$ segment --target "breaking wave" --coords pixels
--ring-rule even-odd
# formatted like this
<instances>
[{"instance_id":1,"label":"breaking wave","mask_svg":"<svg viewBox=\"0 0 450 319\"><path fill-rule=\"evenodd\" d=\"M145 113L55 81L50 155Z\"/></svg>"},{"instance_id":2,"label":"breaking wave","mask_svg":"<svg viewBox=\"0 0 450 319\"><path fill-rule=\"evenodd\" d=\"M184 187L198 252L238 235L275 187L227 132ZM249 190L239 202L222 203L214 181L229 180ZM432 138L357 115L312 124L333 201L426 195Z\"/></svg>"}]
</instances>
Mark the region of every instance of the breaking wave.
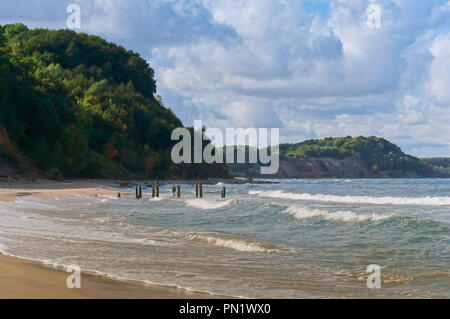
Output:
<instances>
[{"instance_id":1,"label":"breaking wave","mask_svg":"<svg viewBox=\"0 0 450 319\"><path fill-rule=\"evenodd\" d=\"M102 224L109 222L120 221L122 221L128 219L125 217L121 217L111 216L109 217L95 217L89 218L89 221ZM81 214L84 216L80 216L83 218L87 217L85 215L86 214Z\"/></svg>"},{"instance_id":2,"label":"breaking wave","mask_svg":"<svg viewBox=\"0 0 450 319\"><path fill-rule=\"evenodd\" d=\"M361 196L343 196L335 195L313 194L309 194L305 193L301 194L293 193L288 193L279 190L275 191L249 191L249 195L257 195L261 197L277 198L297 200L305 200L327 202L346 203L355 204L353 203L366 204L397 205L409 205L432 206L450 206L450 197L393 197L389 196L383 197Z\"/></svg>"},{"instance_id":3,"label":"breaking wave","mask_svg":"<svg viewBox=\"0 0 450 319\"><path fill-rule=\"evenodd\" d=\"M230 238L225 238L209 235L190 234L188 237L189 239L217 246L222 247L228 248L243 252L265 252L269 253L279 251L274 246L257 242L246 240Z\"/></svg>"},{"instance_id":4,"label":"breaking wave","mask_svg":"<svg viewBox=\"0 0 450 319\"><path fill-rule=\"evenodd\" d=\"M222 201L218 200L214 201L215 200L197 199L193 199L191 200L186 200L185 203L188 207L189 206L206 210L209 210L221 208L228 206L235 202L235 201L231 199Z\"/></svg>"},{"instance_id":5,"label":"breaking wave","mask_svg":"<svg viewBox=\"0 0 450 319\"><path fill-rule=\"evenodd\" d=\"M317 209L313 209L306 207L295 206L291 206L281 213L289 214L293 216L298 219L321 218L325 220L341 222L354 222L377 221L384 220L390 218L394 216L393 214L381 214L357 213L350 211L341 211L331 212L324 210Z\"/></svg>"}]
</instances>

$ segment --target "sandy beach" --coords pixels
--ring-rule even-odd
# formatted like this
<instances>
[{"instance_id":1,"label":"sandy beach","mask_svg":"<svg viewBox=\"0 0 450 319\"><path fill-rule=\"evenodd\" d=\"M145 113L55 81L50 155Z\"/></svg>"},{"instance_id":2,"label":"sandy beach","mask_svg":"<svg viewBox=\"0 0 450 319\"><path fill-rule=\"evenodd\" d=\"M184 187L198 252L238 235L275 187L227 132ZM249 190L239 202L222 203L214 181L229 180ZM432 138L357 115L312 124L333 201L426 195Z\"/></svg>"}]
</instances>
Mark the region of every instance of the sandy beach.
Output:
<instances>
[{"instance_id":1,"label":"sandy beach","mask_svg":"<svg viewBox=\"0 0 450 319\"><path fill-rule=\"evenodd\" d=\"M0 253L0 298L44 298L57 299L74 298L78 299L91 298L141 298L198 299L218 297L207 294L192 292L186 290L138 283L112 279L107 277L88 273L82 273L80 289L67 289L66 281L69 274L63 270L37 262L9 256ZM117 194L117 183L104 181L71 181L57 182L45 180L37 181L22 181L0 182L0 201L10 202L25 196L32 196L45 199L54 199L58 196L64 196L87 195L92 196L104 194Z\"/></svg>"},{"instance_id":2,"label":"sandy beach","mask_svg":"<svg viewBox=\"0 0 450 319\"><path fill-rule=\"evenodd\" d=\"M119 298L148 299L194 299L219 298L208 294L199 293L168 287L164 287L112 279L103 276L86 273L82 273L81 278L81 289L69 289L66 284L67 277L71 274L64 272L64 269L58 269L36 262L0 254L0 299L115 299Z\"/></svg>"},{"instance_id":3,"label":"sandy beach","mask_svg":"<svg viewBox=\"0 0 450 319\"><path fill-rule=\"evenodd\" d=\"M54 200L56 196L62 196L89 195L95 196L95 194L117 194L118 190L114 188L117 187L117 183L106 181L98 181L94 180L90 181L85 180L69 181L58 181L42 180L32 181L15 180L0 182L0 201L10 202L25 196L33 196L38 198Z\"/></svg>"},{"instance_id":4,"label":"sandy beach","mask_svg":"<svg viewBox=\"0 0 450 319\"><path fill-rule=\"evenodd\" d=\"M95 180L82 180L62 181L40 180L35 181L27 180L4 180L0 182L0 201L10 202L14 201L18 198L26 196L32 196L43 199L55 199L55 197L60 196L91 195L91 196L109 194L117 195L119 191L117 188L120 184L127 185L140 184L144 185L148 183L147 181L117 181ZM219 182L225 182L230 184L235 183L245 183L249 181L248 179L239 179L211 179L207 181L203 181L204 184L215 184ZM159 185L174 184L172 185L180 184L180 180L161 180ZM185 180L181 183L193 185L199 181L193 180ZM133 195L133 192L126 192L119 190L123 194L128 194ZM261 180L259 183L263 183Z\"/></svg>"}]
</instances>

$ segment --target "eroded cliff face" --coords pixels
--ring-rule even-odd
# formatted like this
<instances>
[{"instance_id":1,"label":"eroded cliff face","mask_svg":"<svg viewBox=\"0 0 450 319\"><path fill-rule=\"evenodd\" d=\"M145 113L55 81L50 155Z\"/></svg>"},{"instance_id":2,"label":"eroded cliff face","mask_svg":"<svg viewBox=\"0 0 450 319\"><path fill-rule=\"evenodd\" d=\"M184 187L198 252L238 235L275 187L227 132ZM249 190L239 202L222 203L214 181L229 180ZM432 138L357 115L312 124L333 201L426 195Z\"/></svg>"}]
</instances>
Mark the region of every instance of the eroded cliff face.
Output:
<instances>
[{"instance_id":1,"label":"eroded cliff face","mask_svg":"<svg viewBox=\"0 0 450 319\"><path fill-rule=\"evenodd\" d=\"M266 178L361 178L404 177L421 177L416 171L376 171L368 167L358 153L354 155L343 159L338 159L326 157L320 158L281 158L279 170L277 174L273 175L260 175L260 164L229 164L228 167L232 174L239 176Z\"/></svg>"},{"instance_id":2,"label":"eroded cliff face","mask_svg":"<svg viewBox=\"0 0 450 319\"><path fill-rule=\"evenodd\" d=\"M41 177L41 176L33 163L19 152L12 142L8 133L4 126L0 126L0 179L7 178L13 176L28 177L37 178Z\"/></svg>"},{"instance_id":3,"label":"eroded cliff face","mask_svg":"<svg viewBox=\"0 0 450 319\"><path fill-rule=\"evenodd\" d=\"M367 177L374 177L374 175L360 157L358 153L356 155L342 159L342 160L326 157L322 158L306 158L302 159L296 158L286 158L280 160L280 169L278 173L280 177L316 178L321 177L325 178L336 177L346 177L350 178Z\"/></svg>"}]
</instances>

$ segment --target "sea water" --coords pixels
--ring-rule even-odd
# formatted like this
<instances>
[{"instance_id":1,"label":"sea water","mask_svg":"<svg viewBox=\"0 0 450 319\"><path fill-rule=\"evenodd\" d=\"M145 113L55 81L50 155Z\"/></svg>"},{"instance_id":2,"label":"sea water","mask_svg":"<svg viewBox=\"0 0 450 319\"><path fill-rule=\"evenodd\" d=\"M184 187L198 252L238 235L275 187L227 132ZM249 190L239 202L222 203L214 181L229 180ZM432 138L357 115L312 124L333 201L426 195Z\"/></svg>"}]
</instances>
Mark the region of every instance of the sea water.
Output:
<instances>
[{"instance_id":1,"label":"sea water","mask_svg":"<svg viewBox=\"0 0 450 319\"><path fill-rule=\"evenodd\" d=\"M196 199L193 185L181 185L181 199L173 198L171 185L161 187L161 198L153 199L145 187L143 200L135 200L134 194L118 198L112 195L60 197L53 201L28 197L9 203L0 203L0 249L7 254L40 261L57 266L76 264L85 270L118 278L237 297L262 298L376 298L450 298L450 179L370 179L293 180L272 180L274 184L253 184L227 185L227 199L220 199L221 185L203 186L204 198ZM380 265L381 289L369 289L366 282L369 275L367 268L371 264Z\"/></svg>"}]
</instances>

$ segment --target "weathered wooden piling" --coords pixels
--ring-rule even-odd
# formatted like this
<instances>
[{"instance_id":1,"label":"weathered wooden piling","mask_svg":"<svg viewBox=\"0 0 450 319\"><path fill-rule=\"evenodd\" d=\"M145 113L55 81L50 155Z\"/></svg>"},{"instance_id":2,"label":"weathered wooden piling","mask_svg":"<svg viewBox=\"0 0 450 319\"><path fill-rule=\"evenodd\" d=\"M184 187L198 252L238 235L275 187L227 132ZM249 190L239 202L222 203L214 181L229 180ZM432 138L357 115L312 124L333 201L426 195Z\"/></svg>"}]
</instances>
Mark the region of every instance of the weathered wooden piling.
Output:
<instances>
[{"instance_id":1,"label":"weathered wooden piling","mask_svg":"<svg viewBox=\"0 0 450 319\"><path fill-rule=\"evenodd\" d=\"M221 194L222 198L225 198L226 196L226 190L225 185L222 189Z\"/></svg>"},{"instance_id":2,"label":"weathered wooden piling","mask_svg":"<svg viewBox=\"0 0 450 319\"><path fill-rule=\"evenodd\" d=\"M200 197L199 196L199 185L200 184L196 183L195 188L196 194L196 198Z\"/></svg>"},{"instance_id":3,"label":"weathered wooden piling","mask_svg":"<svg viewBox=\"0 0 450 319\"><path fill-rule=\"evenodd\" d=\"M139 185L139 199L142 199L142 187L143 186Z\"/></svg>"},{"instance_id":4,"label":"weathered wooden piling","mask_svg":"<svg viewBox=\"0 0 450 319\"><path fill-rule=\"evenodd\" d=\"M152 198L156 197L155 196L155 188L153 184L152 186Z\"/></svg>"},{"instance_id":5,"label":"weathered wooden piling","mask_svg":"<svg viewBox=\"0 0 450 319\"><path fill-rule=\"evenodd\" d=\"M118 199L119 198L121 197L121 193L119 192L117 195Z\"/></svg>"},{"instance_id":6,"label":"weathered wooden piling","mask_svg":"<svg viewBox=\"0 0 450 319\"><path fill-rule=\"evenodd\" d=\"M181 196L181 188L179 184L177 187L177 198L180 198Z\"/></svg>"},{"instance_id":7,"label":"weathered wooden piling","mask_svg":"<svg viewBox=\"0 0 450 319\"><path fill-rule=\"evenodd\" d=\"M176 186L174 185L173 184L172 191L173 196L175 196L175 194L177 190Z\"/></svg>"},{"instance_id":8,"label":"weathered wooden piling","mask_svg":"<svg viewBox=\"0 0 450 319\"><path fill-rule=\"evenodd\" d=\"M156 181L156 197L159 197L159 181Z\"/></svg>"},{"instance_id":9,"label":"weathered wooden piling","mask_svg":"<svg viewBox=\"0 0 450 319\"><path fill-rule=\"evenodd\" d=\"M136 185L135 187L136 199L139 199L138 186Z\"/></svg>"},{"instance_id":10,"label":"weathered wooden piling","mask_svg":"<svg viewBox=\"0 0 450 319\"><path fill-rule=\"evenodd\" d=\"M200 198L203 198L203 194L202 183L199 183L199 194Z\"/></svg>"}]
</instances>

